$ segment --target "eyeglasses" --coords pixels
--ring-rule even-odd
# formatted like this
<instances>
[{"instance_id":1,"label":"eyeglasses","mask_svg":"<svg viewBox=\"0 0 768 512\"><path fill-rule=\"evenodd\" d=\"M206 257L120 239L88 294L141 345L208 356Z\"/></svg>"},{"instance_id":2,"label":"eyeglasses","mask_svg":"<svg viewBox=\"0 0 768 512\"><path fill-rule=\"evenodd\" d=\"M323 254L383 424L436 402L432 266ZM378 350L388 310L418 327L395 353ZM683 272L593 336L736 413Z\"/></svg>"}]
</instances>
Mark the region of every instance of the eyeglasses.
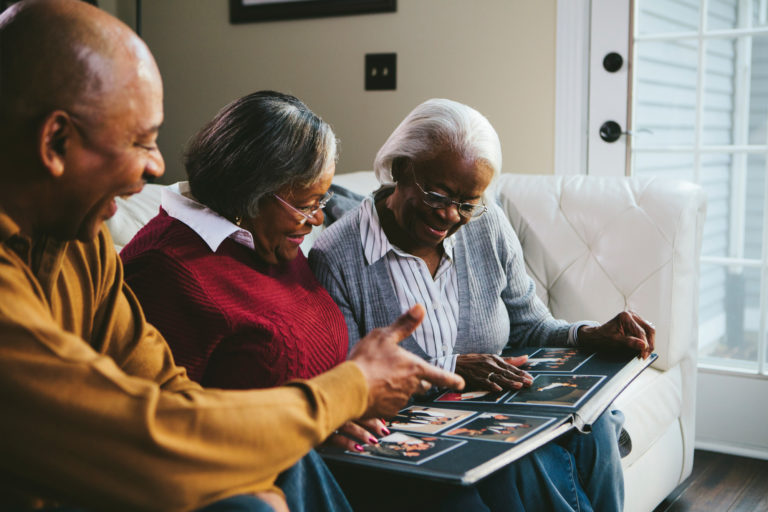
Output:
<instances>
[{"instance_id":1,"label":"eyeglasses","mask_svg":"<svg viewBox=\"0 0 768 512\"><path fill-rule=\"evenodd\" d=\"M456 205L459 215L465 218L473 219L482 216L487 210L487 206L483 204L470 203L454 201L450 197L434 192L424 190L415 179L414 174L414 182L424 196L422 201L428 206L435 209L443 209L448 208L452 205Z\"/></svg>"},{"instance_id":2,"label":"eyeglasses","mask_svg":"<svg viewBox=\"0 0 768 512\"><path fill-rule=\"evenodd\" d=\"M314 219L316 215L320 210L324 209L328 202L333 197L333 192L329 191L322 197L316 205L301 207L295 207L276 194L272 194L276 199L289 208L303 217L300 221L301 224Z\"/></svg>"}]
</instances>

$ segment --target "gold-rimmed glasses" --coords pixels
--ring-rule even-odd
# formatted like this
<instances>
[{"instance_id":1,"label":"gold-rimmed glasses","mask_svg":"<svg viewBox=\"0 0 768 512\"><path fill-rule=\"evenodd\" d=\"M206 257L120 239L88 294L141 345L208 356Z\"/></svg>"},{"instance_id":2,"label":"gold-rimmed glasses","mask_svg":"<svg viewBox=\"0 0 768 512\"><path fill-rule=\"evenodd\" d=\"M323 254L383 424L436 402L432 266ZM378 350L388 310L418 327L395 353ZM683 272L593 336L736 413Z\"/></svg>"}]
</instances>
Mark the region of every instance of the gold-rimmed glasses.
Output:
<instances>
[{"instance_id":1,"label":"gold-rimmed glasses","mask_svg":"<svg viewBox=\"0 0 768 512\"><path fill-rule=\"evenodd\" d=\"M301 207L294 206L276 194L272 194L274 198L281 202L281 203L302 216L300 223L303 224L310 220L314 219L316 215L320 210L324 209L328 202L333 197L333 192L329 191L318 201L316 205Z\"/></svg>"}]
</instances>

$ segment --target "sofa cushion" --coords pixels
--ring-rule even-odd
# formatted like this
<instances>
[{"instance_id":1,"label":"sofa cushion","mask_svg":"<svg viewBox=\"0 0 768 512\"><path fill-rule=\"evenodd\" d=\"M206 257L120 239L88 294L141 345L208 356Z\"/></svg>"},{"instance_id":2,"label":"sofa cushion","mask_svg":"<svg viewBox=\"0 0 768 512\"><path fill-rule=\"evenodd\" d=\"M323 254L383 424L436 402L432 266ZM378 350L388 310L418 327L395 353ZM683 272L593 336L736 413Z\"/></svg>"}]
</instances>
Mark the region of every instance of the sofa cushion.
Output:
<instances>
[{"instance_id":1,"label":"sofa cushion","mask_svg":"<svg viewBox=\"0 0 768 512\"><path fill-rule=\"evenodd\" d=\"M499 201L523 245L527 270L536 283L537 291L556 317L572 321L587 319L605 322L622 310L631 308L656 325L656 352L659 356L654 366L661 369L672 368L689 355L697 327L696 297L698 284L698 259L701 228L705 202L703 193L697 185L679 181L654 178L605 178L586 176L505 175L500 176L498 187Z\"/></svg>"}]
</instances>

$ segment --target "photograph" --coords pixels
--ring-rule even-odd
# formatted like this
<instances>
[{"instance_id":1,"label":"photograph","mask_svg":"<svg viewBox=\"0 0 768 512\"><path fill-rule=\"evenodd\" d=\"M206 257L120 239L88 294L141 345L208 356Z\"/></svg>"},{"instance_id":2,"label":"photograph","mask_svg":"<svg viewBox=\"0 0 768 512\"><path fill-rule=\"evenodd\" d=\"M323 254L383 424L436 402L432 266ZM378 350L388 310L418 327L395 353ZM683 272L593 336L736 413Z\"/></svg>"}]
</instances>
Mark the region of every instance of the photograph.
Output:
<instances>
[{"instance_id":1,"label":"photograph","mask_svg":"<svg viewBox=\"0 0 768 512\"><path fill-rule=\"evenodd\" d=\"M439 456L465 443L465 441L459 441L430 436L417 436L399 432L395 432L380 439L377 445L363 445L364 452L346 451L347 454L412 464L420 464Z\"/></svg>"},{"instance_id":2,"label":"photograph","mask_svg":"<svg viewBox=\"0 0 768 512\"><path fill-rule=\"evenodd\" d=\"M437 402L466 402L489 403L498 403L506 396L507 392L505 391L497 392L481 390L476 391L455 392L449 391L444 393L434 400Z\"/></svg>"},{"instance_id":3,"label":"photograph","mask_svg":"<svg viewBox=\"0 0 768 512\"><path fill-rule=\"evenodd\" d=\"M532 384L529 388L524 388L512 395L505 403L511 404L540 405L566 407L575 407L606 377L594 375L547 375L541 374L535 376Z\"/></svg>"},{"instance_id":4,"label":"photograph","mask_svg":"<svg viewBox=\"0 0 768 512\"><path fill-rule=\"evenodd\" d=\"M456 428L444 433L444 435L454 437L477 439L510 443L518 443L555 420L555 418L495 413L483 413Z\"/></svg>"},{"instance_id":5,"label":"photograph","mask_svg":"<svg viewBox=\"0 0 768 512\"><path fill-rule=\"evenodd\" d=\"M404 430L412 432L427 433L433 434L457 424L475 414L471 411L447 409L419 406L412 406L400 411L396 417L390 419L387 423L389 427L398 430Z\"/></svg>"},{"instance_id":6,"label":"photograph","mask_svg":"<svg viewBox=\"0 0 768 512\"><path fill-rule=\"evenodd\" d=\"M518 368L531 372L574 372L588 360L593 356L593 354L585 353L573 348L541 348L534 352L525 363Z\"/></svg>"}]
</instances>

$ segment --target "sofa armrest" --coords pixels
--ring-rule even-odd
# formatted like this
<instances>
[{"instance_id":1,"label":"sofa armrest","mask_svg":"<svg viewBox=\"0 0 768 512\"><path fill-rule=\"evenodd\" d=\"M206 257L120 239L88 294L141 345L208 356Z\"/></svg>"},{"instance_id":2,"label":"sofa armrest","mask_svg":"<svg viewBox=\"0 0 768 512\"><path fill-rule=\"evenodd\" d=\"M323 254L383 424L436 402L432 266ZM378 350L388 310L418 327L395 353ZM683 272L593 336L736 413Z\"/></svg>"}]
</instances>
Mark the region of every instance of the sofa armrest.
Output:
<instances>
[{"instance_id":1,"label":"sofa armrest","mask_svg":"<svg viewBox=\"0 0 768 512\"><path fill-rule=\"evenodd\" d=\"M700 186L686 182L653 178L613 178L586 176L554 176L505 174L500 177L497 189L499 201L521 241L528 271L536 283L538 293L556 317L573 321L587 319L605 322L624 309L634 310L656 325L656 352L660 355L654 366L665 371L696 351L698 319L698 289L699 259L706 200Z\"/></svg>"}]
</instances>

